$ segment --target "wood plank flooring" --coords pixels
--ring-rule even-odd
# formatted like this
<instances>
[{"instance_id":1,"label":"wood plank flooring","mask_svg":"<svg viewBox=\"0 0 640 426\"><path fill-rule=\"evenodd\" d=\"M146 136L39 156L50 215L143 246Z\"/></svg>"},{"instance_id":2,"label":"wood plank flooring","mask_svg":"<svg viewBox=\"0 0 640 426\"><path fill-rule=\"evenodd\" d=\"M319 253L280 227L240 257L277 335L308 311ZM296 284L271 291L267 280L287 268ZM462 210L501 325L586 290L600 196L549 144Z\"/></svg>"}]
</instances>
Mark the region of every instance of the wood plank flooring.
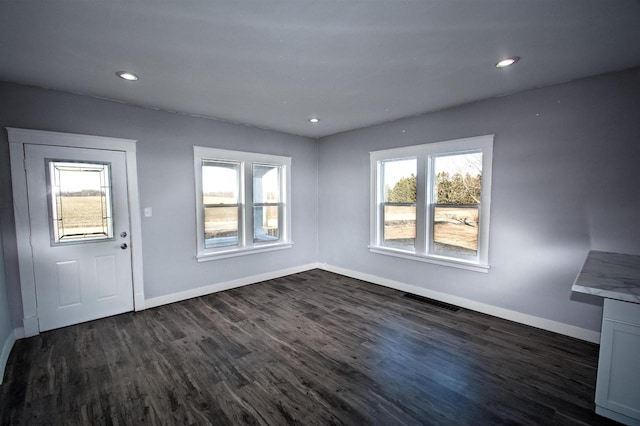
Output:
<instances>
[{"instance_id":1,"label":"wood plank flooring","mask_svg":"<svg viewBox=\"0 0 640 426\"><path fill-rule=\"evenodd\" d=\"M615 424L594 414L594 394L598 349L596 345L465 310L450 312L404 297L400 292L320 270L315 270L136 313L131 313L53 331L15 343L0 390L0 424L131 425L289 425L404 425L583 424L596 425Z\"/></svg>"}]
</instances>

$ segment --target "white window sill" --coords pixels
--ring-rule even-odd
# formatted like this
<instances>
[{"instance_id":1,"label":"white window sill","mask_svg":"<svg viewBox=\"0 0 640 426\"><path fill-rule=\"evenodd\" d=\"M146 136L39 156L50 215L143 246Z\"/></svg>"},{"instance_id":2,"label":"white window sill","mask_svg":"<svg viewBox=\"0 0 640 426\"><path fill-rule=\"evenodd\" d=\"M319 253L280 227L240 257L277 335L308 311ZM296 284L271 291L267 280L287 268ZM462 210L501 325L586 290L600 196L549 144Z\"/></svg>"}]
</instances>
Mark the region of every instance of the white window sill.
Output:
<instances>
[{"instance_id":1,"label":"white window sill","mask_svg":"<svg viewBox=\"0 0 640 426\"><path fill-rule=\"evenodd\" d=\"M250 255L255 254L279 250L288 249L293 246L293 242L282 242L284 243L271 244L267 244L256 246L249 248L237 248L228 250L220 251L213 253L200 254L196 256L197 262L204 262L217 260L240 256Z\"/></svg>"},{"instance_id":2,"label":"white window sill","mask_svg":"<svg viewBox=\"0 0 640 426\"><path fill-rule=\"evenodd\" d=\"M484 273L488 273L491 266L474 262L449 258L430 255L423 255L386 247L374 246L369 246L370 252L378 254L396 257L422 262L457 268L472 271Z\"/></svg>"}]
</instances>

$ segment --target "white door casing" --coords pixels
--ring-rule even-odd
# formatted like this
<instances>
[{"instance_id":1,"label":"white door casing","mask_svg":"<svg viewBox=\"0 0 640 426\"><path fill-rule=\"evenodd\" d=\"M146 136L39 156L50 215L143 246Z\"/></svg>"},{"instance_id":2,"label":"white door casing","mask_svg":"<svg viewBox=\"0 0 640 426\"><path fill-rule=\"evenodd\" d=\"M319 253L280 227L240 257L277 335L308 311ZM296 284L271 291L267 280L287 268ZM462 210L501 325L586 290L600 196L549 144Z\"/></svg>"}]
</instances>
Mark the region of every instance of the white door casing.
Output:
<instances>
[{"instance_id":1,"label":"white door casing","mask_svg":"<svg viewBox=\"0 0 640 426\"><path fill-rule=\"evenodd\" d=\"M38 316L40 332L109 316L133 310L132 270L131 266L125 154L120 151L112 151L81 148L34 145L25 145L25 166L27 177L29 213ZM102 196L67 196L56 194L55 185L56 179L51 177L51 169L55 170L60 184L68 184L77 189L105 187ZM88 224L103 225L99 228L87 228L82 223L86 213L94 213L88 216ZM63 226L68 223L67 216L78 215L72 228ZM54 206L59 204L60 217L53 220Z\"/></svg>"},{"instance_id":2,"label":"white door casing","mask_svg":"<svg viewBox=\"0 0 640 426\"><path fill-rule=\"evenodd\" d=\"M10 146L12 181L20 278L20 285L22 296L24 333L25 337L36 335L40 332L36 294L36 287L33 251L30 242L29 204L27 194L27 174L25 170L25 145L43 145L82 148L123 152L126 162L126 181L130 226L129 239L130 244L127 250L131 259L134 302L135 311L145 309L142 267L141 226L137 182L136 148L134 140L13 128L7 128ZM120 228L115 228L114 233L116 239L112 242L120 244ZM108 267L109 261L104 258L101 267Z\"/></svg>"}]
</instances>

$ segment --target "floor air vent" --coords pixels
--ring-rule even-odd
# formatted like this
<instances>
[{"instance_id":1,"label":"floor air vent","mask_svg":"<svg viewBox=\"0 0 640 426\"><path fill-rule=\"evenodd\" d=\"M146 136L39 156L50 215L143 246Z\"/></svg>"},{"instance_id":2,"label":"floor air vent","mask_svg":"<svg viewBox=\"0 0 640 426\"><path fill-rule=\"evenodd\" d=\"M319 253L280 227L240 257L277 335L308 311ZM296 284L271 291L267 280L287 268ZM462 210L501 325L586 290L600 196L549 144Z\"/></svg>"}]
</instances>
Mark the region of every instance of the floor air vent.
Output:
<instances>
[{"instance_id":1,"label":"floor air vent","mask_svg":"<svg viewBox=\"0 0 640 426\"><path fill-rule=\"evenodd\" d=\"M454 312L458 312L460 309L460 307L432 299L425 297L413 294L408 293L403 296L427 304L443 309Z\"/></svg>"}]
</instances>

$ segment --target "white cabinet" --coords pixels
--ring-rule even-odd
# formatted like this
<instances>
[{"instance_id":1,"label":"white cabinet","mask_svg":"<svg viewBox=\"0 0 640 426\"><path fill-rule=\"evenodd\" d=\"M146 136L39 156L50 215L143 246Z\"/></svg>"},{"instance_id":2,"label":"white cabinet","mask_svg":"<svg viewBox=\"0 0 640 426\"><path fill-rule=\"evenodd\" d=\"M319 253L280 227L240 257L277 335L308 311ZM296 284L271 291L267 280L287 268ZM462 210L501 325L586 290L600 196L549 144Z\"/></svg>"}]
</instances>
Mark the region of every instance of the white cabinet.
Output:
<instances>
[{"instance_id":1,"label":"white cabinet","mask_svg":"<svg viewBox=\"0 0 640 426\"><path fill-rule=\"evenodd\" d=\"M629 425L640 425L640 304L605 298L604 307L596 391L596 413Z\"/></svg>"}]
</instances>

